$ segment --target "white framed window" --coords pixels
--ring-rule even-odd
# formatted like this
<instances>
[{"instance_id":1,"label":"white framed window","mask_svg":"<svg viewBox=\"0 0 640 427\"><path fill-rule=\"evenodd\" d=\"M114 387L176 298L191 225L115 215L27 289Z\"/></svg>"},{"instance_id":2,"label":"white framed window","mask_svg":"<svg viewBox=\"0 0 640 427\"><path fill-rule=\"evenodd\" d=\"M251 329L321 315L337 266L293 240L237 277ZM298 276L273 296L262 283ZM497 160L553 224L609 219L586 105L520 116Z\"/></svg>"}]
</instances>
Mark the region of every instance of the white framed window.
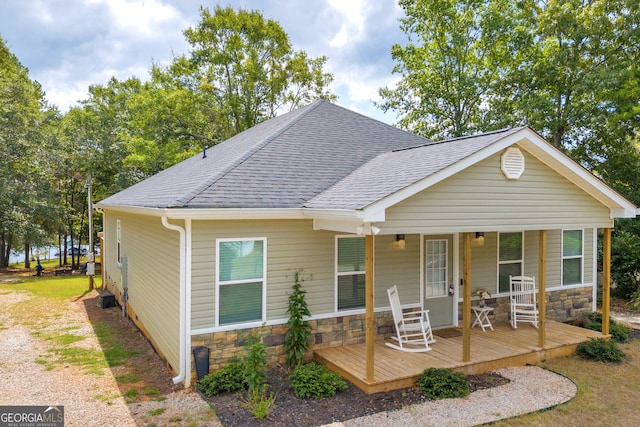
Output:
<instances>
[{"instance_id":1,"label":"white framed window","mask_svg":"<svg viewBox=\"0 0 640 427\"><path fill-rule=\"evenodd\" d=\"M509 282L509 276L515 276L522 275L523 269L523 259L524 237L523 232L501 232L498 236L498 289L499 293L508 293L510 285Z\"/></svg>"},{"instance_id":2,"label":"white framed window","mask_svg":"<svg viewBox=\"0 0 640 427\"><path fill-rule=\"evenodd\" d=\"M116 224L116 229L117 249L117 263L120 264L122 263L121 252L121 221L117 219Z\"/></svg>"},{"instance_id":3,"label":"white framed window","mask_svg":"<svg viewBox=\"0 0 640 427\"><path fill-rule=\"evenodd\" d=\"M361 309L365 307L366 266L365 265L365 238L357 236L336 236L336 306L337 310Z\"/></svg>"},{"instance_id":4,"label":"white framed window","mask_svg":"<svg viewBox=\"0 0 640 427\"><path fill-rule=\"evenodd\" d=\"M430 298L448 296L448 241L445 239L439 239L437 240L426 240L425 245L425 297Z\"/></svg>"},{"instance_id":5,"label":"white framed window","mask_svg":"<svg viewBox=\"0 0 640 427\"><path fill-rule=\"evenodd\" d=\"M260 322L265 321L266 301L266 238L244 238L240 239L216 239L216 325L220 326L232 324Z\"/></svg>"},{"instance_id":6,"label":"white framed window","mask_svg":"<svg viewBox=\"0 0 640 427\"><path fill-rule=\"evenodd\" d=\"M583 280L584 246L584 235L583 230L563 230L562 239L562 285L569 285L582 284Z\"/></svg>"}]
</instances>

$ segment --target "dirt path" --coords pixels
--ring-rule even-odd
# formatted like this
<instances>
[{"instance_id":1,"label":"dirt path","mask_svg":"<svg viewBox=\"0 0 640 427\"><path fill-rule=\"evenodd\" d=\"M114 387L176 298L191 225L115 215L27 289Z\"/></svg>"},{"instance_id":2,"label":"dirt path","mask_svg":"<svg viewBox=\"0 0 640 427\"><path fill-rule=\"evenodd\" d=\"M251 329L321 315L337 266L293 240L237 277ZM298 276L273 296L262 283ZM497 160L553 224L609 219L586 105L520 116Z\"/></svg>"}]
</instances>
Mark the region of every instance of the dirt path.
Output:
<instances>
[{"instance_id":1,"label":"dirt path","mask_svg":"<svg viewBox=\"0 0 640 427\"><path fill-rule=\"evenodd\" d=\"M65 406L65 426L99 427L106 426L122 427L154 425L163 426L220 426L214 413L198 394L172 385L171 375L139 331L113 310L98 309L95 305L96 291L79 300L66 302L61 314L44 326L37 321L29 322L18 322L11 313L23 306L25 301L31 298L27 293L2 290L0 294L0 399L0 405L38 405ZM53 331L68 331L83 337L79 344L80 348L101 351L101 344L93 330L97 322L104 322L117 333L124 346L135 354L122 366L104 368L97 374L73 363L50 363L60 349L45 337ZM0 283L11 283L12 278L0 277ZM115 379L128 377L136 379L126 381ZM137 393L127 393L135 388Z\"/></svg>"}]
</instances>

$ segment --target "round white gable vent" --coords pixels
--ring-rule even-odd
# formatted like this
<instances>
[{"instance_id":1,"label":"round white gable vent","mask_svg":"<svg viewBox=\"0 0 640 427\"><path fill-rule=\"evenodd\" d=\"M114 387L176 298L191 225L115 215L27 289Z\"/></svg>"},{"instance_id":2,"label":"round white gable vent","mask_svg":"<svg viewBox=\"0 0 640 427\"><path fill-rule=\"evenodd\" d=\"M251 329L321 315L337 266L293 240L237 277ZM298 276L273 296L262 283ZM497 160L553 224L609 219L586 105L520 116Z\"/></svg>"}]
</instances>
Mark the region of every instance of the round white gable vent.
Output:
<instances>
[{"instance_id":1,"label":"round white gable vent","mask_svg":"<svg viewBox=\"0 0 640 427\"><path fill-rule=\"evenodd\" d=\"M525 159L522 153L519 148L514 147L510 147L502 154L501 159L501 169L504 175L508 179L519 179L525 169Z\"/></svg>"}]
</instances>

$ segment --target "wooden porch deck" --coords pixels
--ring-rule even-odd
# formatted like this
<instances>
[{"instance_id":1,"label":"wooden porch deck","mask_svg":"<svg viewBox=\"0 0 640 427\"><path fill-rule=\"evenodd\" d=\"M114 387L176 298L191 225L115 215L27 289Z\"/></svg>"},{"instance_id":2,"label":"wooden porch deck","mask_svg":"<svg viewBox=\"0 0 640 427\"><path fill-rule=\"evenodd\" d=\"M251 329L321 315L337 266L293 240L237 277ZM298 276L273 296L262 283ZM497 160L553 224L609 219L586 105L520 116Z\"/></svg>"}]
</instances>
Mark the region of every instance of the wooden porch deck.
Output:
<instances>
[{"instance_id":1,"label":"wooden porch deck","mask_svg":"<svg viewBox=\"0 0 640 427\"><path fill-rule=\"evenodd\" d=\"M601 333L553 321L546 320L546 344L544 348L538 347L538 330L529 325L523 325L514 330L509 323L493 323L494 331L489 329L485 332L476 327L471 329L471 362L462 362L462 336L447 338L435 336L436 342L431 345L432 350L424 353L411 353L399 351L386 346L382 340L376 340L374 351L374 382L366 382L365 359L365 344L359 344L318 350L314 352L316 361L339 373L368 394L403 388L412 386L420 374L428 367L449 368L468 374L476 374L496 370L506 367L537 363L542 360L573 355L578 344L593 337L602 337Z\"/></svg>"}]
</instances>

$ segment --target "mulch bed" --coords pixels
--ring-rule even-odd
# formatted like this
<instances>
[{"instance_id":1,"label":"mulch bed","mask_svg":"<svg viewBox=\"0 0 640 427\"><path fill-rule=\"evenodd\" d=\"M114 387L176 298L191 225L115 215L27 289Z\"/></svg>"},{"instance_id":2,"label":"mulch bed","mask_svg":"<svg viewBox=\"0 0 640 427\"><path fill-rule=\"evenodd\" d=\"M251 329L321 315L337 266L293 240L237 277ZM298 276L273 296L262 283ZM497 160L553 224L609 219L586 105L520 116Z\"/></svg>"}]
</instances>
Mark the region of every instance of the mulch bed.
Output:
<instances>
[{"instance_id":1,"label":"mulch bed","mask_svg":"<svg viewBox=\"0 0 640 427\"><path fill-rule=\"evenodd\" d=\"M289 371L280 365L270 369L268 377L268 390L275 394L275 405L271 410L269 417L264 420L257 420L243 404L247 392L219 394L206 399L215 410L219 419L225 427L241 426L248 427L258 426L262 427L283 426L313 427L365 416L380 412L400 409L408 405L422 403L428 400L416 387L368 395L350 383L348 389L338 392L333 398L317 399L305 399L297 398L289 387L287 379ZM467 375L472 391L508 384L509 380L495 373L486 373L479 375Z\"/></svg>"}]
</instances>

